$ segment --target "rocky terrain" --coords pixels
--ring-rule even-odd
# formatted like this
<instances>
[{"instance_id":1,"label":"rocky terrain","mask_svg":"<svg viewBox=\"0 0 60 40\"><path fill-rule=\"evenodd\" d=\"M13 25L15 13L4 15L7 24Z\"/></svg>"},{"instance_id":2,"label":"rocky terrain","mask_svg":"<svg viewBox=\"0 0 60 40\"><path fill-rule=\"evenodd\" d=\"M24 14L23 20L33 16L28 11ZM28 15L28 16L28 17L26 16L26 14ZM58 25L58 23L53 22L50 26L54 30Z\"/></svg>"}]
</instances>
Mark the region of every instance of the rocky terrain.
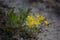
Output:
<instances>
[{"instance_id":1,"label":"rocky terrain","mask_svg":"<svg viewBox=\"0 0 60 40\"><path fill-rule=\"evenodd\" d=\"M5 6L2 8L2 6L0 6L0 9L4 9L5 13L7 13L7 11L9 7L14 7L15 8L15 12L17 15L20 15L18 14L18 8L23 8L26 11L28 7L29 8L29 7L32 8L32 13L31 14L34 14L34 13L40 13L41 15L45 16L47 20L49 21L50 24L49 24L49 26L47 31L43 33L38 34L39 39L38 40L60 40L60 0L39 0L36 2L36 1L33 1L31 0L29 1L29 0L0 0L4 5L8 5L8 7ZM33 39L24 39L22 38L20 40L33 40ZM12 39L12 40L16 40L16 39ZM7 40L10 40L10 39L7 39ZM5 7L5 8L4 7ZM0 10L1 11L1 10ZM1 23L1 22L0 23ZM1 38L0 38L1 39Z\"/></svg>"}]
</instances>

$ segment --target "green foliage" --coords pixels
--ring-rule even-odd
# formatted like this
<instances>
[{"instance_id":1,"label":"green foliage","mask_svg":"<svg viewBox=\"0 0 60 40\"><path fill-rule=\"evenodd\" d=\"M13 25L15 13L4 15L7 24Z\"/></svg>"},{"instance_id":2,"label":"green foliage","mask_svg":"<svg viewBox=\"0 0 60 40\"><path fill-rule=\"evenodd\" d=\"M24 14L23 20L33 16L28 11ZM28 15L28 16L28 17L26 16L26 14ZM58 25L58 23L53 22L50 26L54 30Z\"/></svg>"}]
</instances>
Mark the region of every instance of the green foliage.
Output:
<instances>
[{"instance_id":1,"label":"green foliage","mask_svg":"<svg viewBox=\"0 0 60 40\"><path fill-rule=\"evenodd\" d=\"M14 14L14 9L12 9L9 12L7 16L8 16L8 22L10 23L9 25L11 25L7 30L6 30L11 32L11 31L14 31L12 32L13 34L18 31L20 32L18 34L20 34L21 32L22 36L26 36L26 32L28 34L28 36L31 36L32 37L33 33L35 33L35 32L39 32L39 29L37 27L34 26L34 27L29 28L27 25L24 24L26 22L26 19L30 12L31 12L31 8L28 8L26 12L22 8L19 8L19 12L21 13L19 14L20 16L18 17ZM14 28L15 25L15 28ZM18 25L16 26L16 25ZM22 25L24 25L22 26ZM29 30L31 30L29 31ZM19 19L18 19L19 18ZM12 24L12 25L11 24ZM14 32L14 33L13 32Z\"/></svg>"},{"instance_id":2,"label":"green foliage","mask_svg":"<svg viewBox=\"0 0 60 40\"><path fill-rule=\"evenodd\" d=\"M19 19L20 18L19 22L18 20L18 24L23 24L26 20L26 18L29 14L31 10L31 8L28 8L27 12L26 12L21 8L19 8L20 15Z\"/></svg>"},{"instance_id":3,"label":"green foliage","mask_svg":"<svg viewBox=\"0 0 60 40\"><path fill-rule=\"evenodd\" d=\"M26 13L22 8L19 8L20 16L20 18L24 18L25 17L26 18L29 14L31 12L31 8L28 8Z\"/></svg>"},{"instance_id":4,"label":"green foliage","mask_svg":"<svg viewBox=\"0 0 60 40\"><path fill-rule=\"evenodd\" d=\"M29 8L28 7L27 14L31 12L31 10L33 9Z\"/></svg>"},{"instance_id":5,"label":"green foliage","mask_svg":"<svg viewBox=\"0 0 60 40\"><path fill-rule=\"evenodd\" d=\"M9 22L12 23L17 20L17 17L14 13L14 9L12 9L9 11L8 18Z\"/></svg>"}]
</instances>

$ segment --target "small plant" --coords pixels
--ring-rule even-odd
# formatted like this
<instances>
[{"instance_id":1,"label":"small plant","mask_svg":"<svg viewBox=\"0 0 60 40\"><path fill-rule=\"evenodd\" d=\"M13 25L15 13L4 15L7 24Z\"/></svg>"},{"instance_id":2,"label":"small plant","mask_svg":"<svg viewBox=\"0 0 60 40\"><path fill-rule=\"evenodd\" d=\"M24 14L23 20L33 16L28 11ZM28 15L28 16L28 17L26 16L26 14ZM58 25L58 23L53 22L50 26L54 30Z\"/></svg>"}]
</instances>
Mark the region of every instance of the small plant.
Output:
<instances>
[{"instance_id":1,"label":"small plant","mask_svg":"<svg viewBox=\"0 0 60 40\"><path fill-rule=\"evenodd\" d=\"M44 17L38 13L33 16L30 14L31 10L31 8L28 8L26 13L22 8L19 8L20 15L19 13L20 16L19 17L14 14L14 9L11 9L8 14L7 17L8 15L8 21L9 25L8 29L10 32L10 30L14 32L16 31L20 36L24 38L27 37L32 37L32 38L36 36L35 32L36 33L41 32L45 29L43 28L47 28L44 26L48 26L49 23L48 22L45 18L46 17Z\"/></svg>"}]
</instances>

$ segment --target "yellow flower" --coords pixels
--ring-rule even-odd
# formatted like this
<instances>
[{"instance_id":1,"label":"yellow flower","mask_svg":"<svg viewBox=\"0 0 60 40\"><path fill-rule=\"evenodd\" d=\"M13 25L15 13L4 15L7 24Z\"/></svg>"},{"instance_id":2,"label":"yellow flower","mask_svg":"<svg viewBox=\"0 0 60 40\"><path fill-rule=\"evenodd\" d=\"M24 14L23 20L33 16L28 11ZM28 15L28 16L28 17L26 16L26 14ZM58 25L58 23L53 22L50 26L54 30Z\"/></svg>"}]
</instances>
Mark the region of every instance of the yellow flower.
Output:
<instances>
[{"instance_id":1,"label":"yellow flower","mask_svg":"<svg viewBox=\"0 0 60 40\"><path fill-rule=\"evenodd\" d=\"M40 20L36 19L35 22L36 25L39 25L40 24Z\"/></svg>"},{"instance_id":2,"label":"yellow flower","mask_svg":"<svg viewBox=\"0 0 60 40\"><path fill-rule=\"evenodd\" d=\"M28 25L27 23L28 27L31 27L35 25L33 24L39 25L41 23L42 19L46 25L48 25L48 21L44 19L46 18L38 14L35 15L36 17L35 21L34 18L30 15L26 17L28 18L26 18Z\"/></svg>"},{"instance_id":3,"label":"yellow flower","mask_svg":"<svg viewBox=\"0 0 60 40\"><path fill-rule=\"evenodd\" d=\"M44 22L47 26L49 24L47 20L44 21Z\"/></svg>"},{"instance_id":4,"label":"yellow flower","mask_svg":"<svg viewBox=\"0 0 60 40\"><path fill-rule=\"evenodd\" d=\"M31 16L27 16L28 27L29 26L33 26L34 24L34 18L30 15Z\"/></svg>"},{"instance_id":5,"label":"yellow flower","mask_svg":"<svg viewBox=\"0 0 60 40\"><path fill-rule=\"evenodd\" d=\"M40 18L40 15L38 14L34 15L37 17L35 18Z\"/></svg>"},{"instance_id":6,"label":"yellow flower","mask_svg":"<svg viewBox=\"0 0 60 40\"><path fill-rule=\"evenodd\" d=\"M29 27L34 25L34 21L28 21L28 25Z\"/></svg>"},{"instance_id":7,"label":"yellow flower","mask_svg":"<svg viewBox=\"0 0 60 40\"><path fill-rule=\"evenodd\" d=\"M42 20L44 20L46 18L40 15L41 14L37 14L35 15L37 19Z\"/></svg>"},{"instance_id":8,"label":"yellow flower","mask_svg":"<svg viewBox=\"0 0 60 40\"><path fill-rule=\"evenodd\" d=\"M45 18L46 17L40 16L40 20L44 20Z\"/></svg>"},{"instance_id":9,"label":"yellow flower","mask_svg":"<svg viewBox=\"0 0 60 40\"><path fill-rule=\"evenodd\" d=\"M33 21L34 20L32 16L30 15L31 16L27 16L27 21Z\"/></svg>"}]
</instances>

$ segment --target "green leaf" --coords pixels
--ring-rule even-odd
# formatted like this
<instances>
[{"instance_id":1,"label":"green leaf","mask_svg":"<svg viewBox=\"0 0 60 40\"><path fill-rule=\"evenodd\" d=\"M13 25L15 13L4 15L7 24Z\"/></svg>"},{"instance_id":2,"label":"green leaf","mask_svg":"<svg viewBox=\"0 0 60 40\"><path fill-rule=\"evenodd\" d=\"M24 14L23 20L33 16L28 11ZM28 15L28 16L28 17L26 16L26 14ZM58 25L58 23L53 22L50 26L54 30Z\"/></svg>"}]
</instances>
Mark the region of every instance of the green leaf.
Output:
<instances>
[{"instance_id":1,"label":"green leaf","mask_svg":"<svg viewBox=\"0 0 60 40\"><path fill-rule=\"evenodd\" d=\"M37 33L38 29L37 27L33 27L32 29L35 33L36 31Z\"/></svg>"},{"instance_id":2,"label":"green leaf","mask_svg":"<svg viewBox=\"0 0 60 40\"><path fill-rule=\"evenodd\" d=\"M21 20L23 18L25 18L26 14L22 8L19 8L20 16Z\"/></svg>"},{"instance_id":3,"label":"green leaf","mask_svg":"<svg viewBox=\"0 0 60 40\"><path fill-rule=\"evenodd\" d=\"M19 25L21 25L25 22L22 20L21 20L17 21L18 26Z\"/></svg>"},{"instance_id":4,"label":"green leaf","mask_svg":"<svg viewBox=\"0 0 60 40\"><path fill-rule=\"evenodd\" d=\"M21 8L19 8L20 15L24 14L24 10Z\"/></svg>"},{"instance_id":5,"label":"green leaf","mask_svg":"<svg viewBox=\"0 0 60 40\"><path fill-rule=\"evenodd\" d=\"M9 11L8 18L10 22L15 22L13 21L17 20L17 17L14 13L14 9L12 9Z\"/></svg>"},{"instance_id":6,"label":"green leaf","mask_svg":"<svg viewBox=\"0 0 60 40\"><path fill-rule=\"evenodd\" d=\"M28 8L27 13L28 15L30 13L32 9L30 8Z\"/></svg>"}]
</instances>

